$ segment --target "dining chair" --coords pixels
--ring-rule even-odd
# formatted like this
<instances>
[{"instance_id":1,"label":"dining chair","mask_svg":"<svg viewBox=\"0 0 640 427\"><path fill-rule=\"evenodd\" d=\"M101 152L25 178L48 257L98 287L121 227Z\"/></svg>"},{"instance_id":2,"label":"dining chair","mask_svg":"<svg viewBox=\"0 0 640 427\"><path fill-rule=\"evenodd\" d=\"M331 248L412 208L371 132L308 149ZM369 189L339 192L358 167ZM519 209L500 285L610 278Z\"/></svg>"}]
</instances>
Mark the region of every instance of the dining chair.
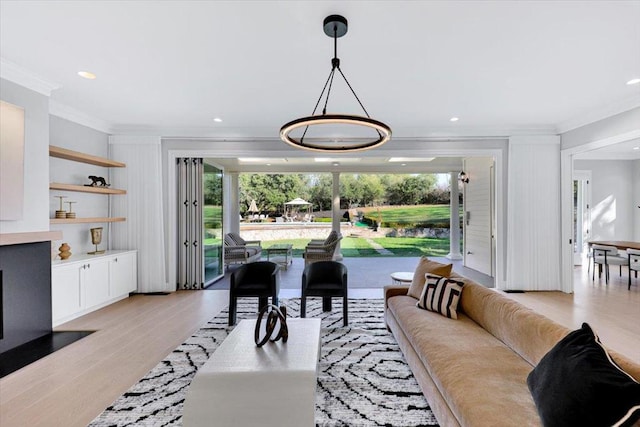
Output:
<instances>
[{"instance_id":1,"label":"dining chair","mask_svg":"<svg viewBox=\"0 0 640 427\"><path fill-rule=\"evenodd\" d=\"M638 271L640 271L640 249L633 249L629 248L627 251L629 271L628 280L628 288L630 291L631 283L631 274L633 270L635 273L635 278L638 279Z\"/></svg>"},{"instance_id":2,"label":"dining chair","mask_svg":"<svg viewBox=\"0 0 640 427\"><path fill-rule=\"evenodd\" d=\"M594 244L593 243L592 248L594 267L592 276L592 280L595 280L595 273L596 265L598 265L598 276L601 278L603 266L605 271L605 283L608 284L609 280L609 265L618 265L620 269L620 277L621 275L621 270L623 265L628 265L629 262L627 258L622 256L618 255L618 249L614 246Z\"/></svg>"}]
</instances>

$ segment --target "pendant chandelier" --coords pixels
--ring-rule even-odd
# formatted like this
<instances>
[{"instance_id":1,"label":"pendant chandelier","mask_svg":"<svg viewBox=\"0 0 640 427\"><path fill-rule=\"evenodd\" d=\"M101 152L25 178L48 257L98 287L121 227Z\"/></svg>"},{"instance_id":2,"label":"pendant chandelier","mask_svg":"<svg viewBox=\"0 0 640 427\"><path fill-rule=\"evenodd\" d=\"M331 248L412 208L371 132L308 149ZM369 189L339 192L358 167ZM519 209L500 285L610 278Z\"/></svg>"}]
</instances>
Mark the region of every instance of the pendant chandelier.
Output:
<instances>
[{"instance_id":1,"label":"pendant chandelier","mask_svg":"<svg viewBox=\"0 0 640 427\"><path fill-rule=\"evenodd\" d=\"M289 122L282 126L280 133L281 139L294 147L323 152L349 152L365 150L380 146L389 140L392 132L389 126L382 122L371 118L370 116L340 68L340 60L337 56L337 39L347 34L348 25L347 20L341 15L331 15L324 19L324 31L326 35L334 39L334 56L331 61L332 67L328 78L319 97L311 116L302 117ZM346 125L362 127L372 129L376 132L378 137L365 140L344 138L339 142L329 142L305 141L305 137L310 126L318 126L321 125ZM327 106L336 70L342 77L366 116L345 114L327 113ZM302 136L298 138L291 136L291 131L304 128ZM315 114L324 96L324 103L322 114L316 115Z\"/></svg>"}]
</instances>

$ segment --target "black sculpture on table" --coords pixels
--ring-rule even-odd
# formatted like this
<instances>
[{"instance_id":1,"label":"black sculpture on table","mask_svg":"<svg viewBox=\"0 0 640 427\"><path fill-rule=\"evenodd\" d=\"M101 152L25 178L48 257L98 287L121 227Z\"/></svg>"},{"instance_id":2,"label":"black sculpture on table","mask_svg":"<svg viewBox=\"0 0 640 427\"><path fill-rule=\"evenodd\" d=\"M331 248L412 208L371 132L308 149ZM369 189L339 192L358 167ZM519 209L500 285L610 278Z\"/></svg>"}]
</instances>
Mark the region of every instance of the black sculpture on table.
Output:
<instances>
[{"instance_id":1,"label":"black sculpture on table","mask_svg":"<svg viewBox=\"0 0 640 427\"><path fill-rule=\"evenodd\" d=\"M261 347L269 341L275 342L282 339L285 344L288 339L288 329L286 321L286 307L284 306L279 307L270 303L260 311L256 324L254 334L255 343L259 347ZM261 337L262 318L267 313L265 335ZM272 337L273 333L277 330L276 336ZM277 328L279 322L279 330Z\"/></svg>"}]
</instances>

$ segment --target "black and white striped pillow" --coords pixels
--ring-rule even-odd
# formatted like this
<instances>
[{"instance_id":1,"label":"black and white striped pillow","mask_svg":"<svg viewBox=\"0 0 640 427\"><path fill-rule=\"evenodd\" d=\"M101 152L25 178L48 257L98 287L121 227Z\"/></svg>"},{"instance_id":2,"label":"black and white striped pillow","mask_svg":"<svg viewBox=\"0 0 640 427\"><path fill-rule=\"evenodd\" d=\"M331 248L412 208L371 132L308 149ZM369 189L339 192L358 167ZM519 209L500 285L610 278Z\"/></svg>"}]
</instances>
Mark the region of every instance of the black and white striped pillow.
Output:
<instances>
[{"instance_id":1,"label":"black and white striped pillow","mask_svg":"<svg viewBox=\"0 0 640 427\"><path fill-rule=\"evenodd\" d=\"M459 281L434 275L425 274L426 282L417 304L418 307L430 311L437 312L449 318L457 319L457 307L464 283Z\"/></svg>"}]
</instances>

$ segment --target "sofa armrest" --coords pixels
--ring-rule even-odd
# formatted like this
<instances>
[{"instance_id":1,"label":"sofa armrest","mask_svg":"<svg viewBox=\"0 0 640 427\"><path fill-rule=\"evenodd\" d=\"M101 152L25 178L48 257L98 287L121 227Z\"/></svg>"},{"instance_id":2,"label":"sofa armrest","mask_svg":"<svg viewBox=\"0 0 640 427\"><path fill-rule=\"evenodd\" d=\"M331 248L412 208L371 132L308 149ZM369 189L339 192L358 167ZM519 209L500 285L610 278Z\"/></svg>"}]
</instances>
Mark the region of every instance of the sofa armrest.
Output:
<instances>
[{"instance_id":1,"label":"sofa armrest","mask_svg":"<svg viewBox=\"0 0 640 427\"><path fill-rule=\"evenodd\" d=\"M408 290L410 285L388 285L384 286L384 290L385 312L387 308L387 300L394 296L403 295L407 295Z\"/></svg>"},{"instance_id":2,"label":"sofa armrest","mask_svg":"<svg viewBox=\"0 0 640 427\"><path fill-rule=\"evenodd\" d=\"M245 244L248 245L257 246L261 247L261 240L245 240Z\"/></svg>"}]
</instances>

